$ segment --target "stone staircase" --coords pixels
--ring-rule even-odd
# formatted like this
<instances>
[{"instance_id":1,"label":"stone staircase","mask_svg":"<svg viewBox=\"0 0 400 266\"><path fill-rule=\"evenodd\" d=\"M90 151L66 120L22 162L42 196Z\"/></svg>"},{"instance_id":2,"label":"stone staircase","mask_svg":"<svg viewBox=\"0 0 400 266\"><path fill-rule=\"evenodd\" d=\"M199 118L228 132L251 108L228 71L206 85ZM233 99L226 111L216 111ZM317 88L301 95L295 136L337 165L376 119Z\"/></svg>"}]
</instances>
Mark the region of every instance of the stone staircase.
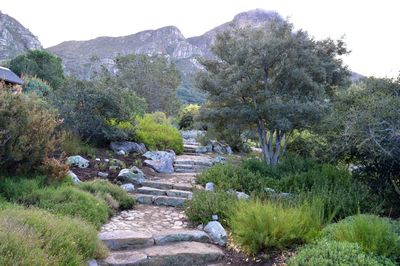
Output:
<instances>
[{"instance_id":1,"label":"stone staircase","mask_svg":"<svg viewBox=\"0 0 400 266\"><path fill-rule=\"evenodd\" d=\"M211 240L205 232L197 230L172 230L168 231L154 233L142 232L125 231L105 232L100 234L100 238L110 250L109 256L104 260L98 261L98 265L107 266L148 265L207 265L221 260L224 255L223 251L217 246L210 244Z\"/></svg>"},{"instance_id":2,"label":"stone staircase","mask_svg":"<svg viewBox=\"0 0 400 266\"><path fill-rule=\"evenodd\" d=\"M186 217L182 208L185 202L192 198L192 192L196 174L213 165L211 156L195 154L197 143L185 143L185 154L176 157L174 164L175 174L165 174L150 178L137 187L133 193L138 204L133 210L125 211L112 218L108 224L104 225L100 234L100 238L110 250L110 255L105 259L97 262L100 266L155 265L160 266L169 265L215 265L223 259L224 253L218 246L213 244L208 234L203 231L195 229L189 227Z\"/></svg>"}]
</instances>

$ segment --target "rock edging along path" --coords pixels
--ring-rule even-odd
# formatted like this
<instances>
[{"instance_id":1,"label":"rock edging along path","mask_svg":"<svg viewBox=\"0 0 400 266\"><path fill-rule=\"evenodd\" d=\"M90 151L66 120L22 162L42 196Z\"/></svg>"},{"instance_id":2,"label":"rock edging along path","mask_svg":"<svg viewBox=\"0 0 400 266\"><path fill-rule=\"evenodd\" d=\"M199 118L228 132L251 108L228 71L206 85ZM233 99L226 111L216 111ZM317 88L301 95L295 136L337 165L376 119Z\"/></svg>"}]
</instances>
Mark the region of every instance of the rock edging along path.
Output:
<instances>
[{"instance_id":1,"label":"rock edging along path","mask_svg":"<svg viewBox=\"0 0 400 266\"><path fill-rule=\"evenodd\" d=\"M141 187L136 188L133 193L138 203L135 209L122 212L118 215L113 217L110 222L104 225L99 236L109 249L110 253L109 257L99 262L99 265L209 265L222 261L224 253L217 245L213 244L209 235L201 230L190 228L186 216L182 207L184 203L192 198L192 189L195 182L195 173L212 166L212 158L206 155L192 155L186 154L175 158L174 168L180 173L164 174L146 180Z\"/></svg>"}]
</instances>

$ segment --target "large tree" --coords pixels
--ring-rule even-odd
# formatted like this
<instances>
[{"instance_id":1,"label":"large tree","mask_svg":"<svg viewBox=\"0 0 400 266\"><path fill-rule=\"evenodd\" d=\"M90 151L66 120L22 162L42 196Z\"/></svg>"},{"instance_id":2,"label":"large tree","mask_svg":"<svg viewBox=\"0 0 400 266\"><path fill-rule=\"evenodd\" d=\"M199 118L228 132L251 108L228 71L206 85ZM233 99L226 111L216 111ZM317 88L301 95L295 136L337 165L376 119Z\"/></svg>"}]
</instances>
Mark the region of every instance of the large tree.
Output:
<instances>
[{"instance_id":1,"label":"large tree","mask_svg":"<svg viewBox=\"0 0 400 266\"><path fill-rule=\"evenodd\" d=\"M176 113L179 109L179 103L176 96L176 91L180 83L180 75L174 64L162 56L134 55L120 56L116 60L116 65L118 70L117 74L117 78L122 87L132 89L139 97L143 97L146 101L148 105L148 112L162 111L170 115Z\"/></svg>"},{"instance_id":2,"label":"large tree","mask_svg":"<svg viewBox=\"0 0 400 266\"><path fill-rule=\"evenodd\" d=\"M212 49L217 59L201 60L206 70L197 76L198 86L209 94L205 117L212 121L228 121L233 124L244 123L256 129L260 139L264 160L271 165L276 165L284 152L288 137L294 129L305 129L320 121L329 110L329 97L337 86L345 86L349 73L338 56L348 53L343 42L330 40L316 41L309 37L307 33L302 31L293 31L293 25L277 17L264 26L255 28L234 28L218 35L215 44Z\"/></svg>"},{"instance_id":3,"label":"large tree","mask_svg":"<svg viewBox=\"0 0 400 266\"><path fill-rule=\"evenodd\" d=\"M25 54L20 55L10 61L9 65L11 70L20 75L26 75L35 76L48 82L55 89L59 88L64 80L63 68L61 59L43 50L32 50Z\"/></svg>"}]
</instances>

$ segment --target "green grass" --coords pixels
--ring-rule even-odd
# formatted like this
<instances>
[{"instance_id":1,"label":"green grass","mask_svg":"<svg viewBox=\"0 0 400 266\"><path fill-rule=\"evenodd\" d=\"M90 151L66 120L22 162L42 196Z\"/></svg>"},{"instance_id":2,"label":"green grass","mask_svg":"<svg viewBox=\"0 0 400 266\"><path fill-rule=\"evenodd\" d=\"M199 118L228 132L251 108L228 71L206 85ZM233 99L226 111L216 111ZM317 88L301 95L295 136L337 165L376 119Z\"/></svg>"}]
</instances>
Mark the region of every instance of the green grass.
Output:
<instances>
[{"instance_id":1,"label":"green grass","mask_svg":"<svg viewBox=\"0 0 400 266\"><path fill-rule=\"evenodd\" d=\"M245 201L240 201L237 205L236 209L230 218L230 225L235 242L239 244L249 253L254 254L258 252L276 248L281 249L287 248L297 244L301 244L310 242L318 236L323 225L324 221L323 207L321 201L315 200L312 202L295 205L287 203L283 203L268 201L264 202L257 200L253 200L249 202Z\"/></svg>"},{"instance_id":2,"label":"green grass","mask_svg":"<svg viewBox=\"0 0 400 266\"><path fill-rule=\"evenodd\" d=\"M80 184L79 188L85 191L87 191L99 197L104 198L108 202L110 201L110 197L117 202L117 206L112 206L113 208L118 209L124 210L128 209L132 209L135 203L134 197L130 195L120 187L108 181L104 180L93 180L95 181L84 182ZM109 204L112 205L114 204Z\"/></svg>"},{"instance_id":3,"label":"green grass","mask_svg":"<svg viewBox=\"0 0 400 266\"><path fill-rule=\"evenodd\" d=\"M388 257L399 260L400 258L400 223L387 218L383 218L373 215L357 215L355 216L349 217L335 224L327 226L323 231L323 236L327 238L342 242L344 241L349 242L356 243L367 253L372 253L376 255Z\"/></svg>"},{"instance_id":4,"label":"green grass","mask_svg":"<svg viewBox=\"0 0 400 266\"><path fill-rule=\"evenodd\" d=\"M301 249L298 253L288 261L288 266L332 266L336 265L341 266L353 265L371 266L395 266L396 264L392 261L386 258L380 257L365 253L359 245L355 243L341 242L324 239L310 245L308 245Z\"/></svg>"},{"instance_id":5,"label":"green grass","mask_svg":"<svg viewBox=\"0 0 400 266\"><path fill-rule=\"evenodd\" d=\"M52 213L80 218L85 221L89 222L99 228L103 224L106 222L110 214L110 210L106 202L102 199L94 196L75 187L69 186L63 186L59 187L48 187L36 190L26 195L22 195L19 201L25 205L30 206L35 206L47 210Z\"/></svg>"},{"instance_id":6,"label":"green grass","mask_svg":"<svg viewBox=\"0 0 400 266\"><path fill-rule=\"evenodd\" d=\"M8 266L19 265L23 266L62 265L84 265L88 259L95 258L104 258L107 254L107 250L98 238L98 234L93 226L74 218L56 216L42 210L34 209L26 209L15 207L15 208L0 211L0 265Z\"/></svg>"},{"instance_id":7,"label":"green grass","mask_svg":"<svg viewBox=\"0 0 400 266\"><path fill-rule=\"evenodd\" d=\"M236 195L232 195L224 192L219 192L199 191L194 193L192 200L187 201L185 208L185 213L190 221L195 224L202 224L206 225L211 219L214 214L218 215L219 220L222 224L227 225L228 223L228 218L236 202Z\"/></svg>"}]
</instances>

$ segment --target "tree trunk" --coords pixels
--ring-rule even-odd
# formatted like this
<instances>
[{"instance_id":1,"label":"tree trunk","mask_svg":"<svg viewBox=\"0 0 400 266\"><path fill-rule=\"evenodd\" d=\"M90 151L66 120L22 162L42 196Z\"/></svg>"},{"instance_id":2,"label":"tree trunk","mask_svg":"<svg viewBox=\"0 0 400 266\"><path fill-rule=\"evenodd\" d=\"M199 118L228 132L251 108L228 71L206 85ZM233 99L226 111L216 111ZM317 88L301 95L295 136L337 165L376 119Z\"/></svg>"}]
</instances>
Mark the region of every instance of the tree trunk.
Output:
<instances>
[{"instance_id":1,"label":"tree trunk","mask_svg":"<svg viewBox=\"0 0 400 266\"><path fill-rule=\"evenodd\" d=\"M276 166L278 164L279 154L280 156L281 145L282 133L279 131L277 131L275 135L275 149L273 151L273 155L271 159L271 166Z\"/></svg>"},{"instance_id":2,"label":"tree trunk","mask_svg":"<svg viewBox=\"0 0 400 266\"><path fill-rule=\"evenodd\" d=\"M258 119L257 130L259 135L262 152L264 161L269 165L271 164L270 155L268 146L267 141L266 130L264 124L264 122L260 119Z\"/></svg>"}]
</instances>

